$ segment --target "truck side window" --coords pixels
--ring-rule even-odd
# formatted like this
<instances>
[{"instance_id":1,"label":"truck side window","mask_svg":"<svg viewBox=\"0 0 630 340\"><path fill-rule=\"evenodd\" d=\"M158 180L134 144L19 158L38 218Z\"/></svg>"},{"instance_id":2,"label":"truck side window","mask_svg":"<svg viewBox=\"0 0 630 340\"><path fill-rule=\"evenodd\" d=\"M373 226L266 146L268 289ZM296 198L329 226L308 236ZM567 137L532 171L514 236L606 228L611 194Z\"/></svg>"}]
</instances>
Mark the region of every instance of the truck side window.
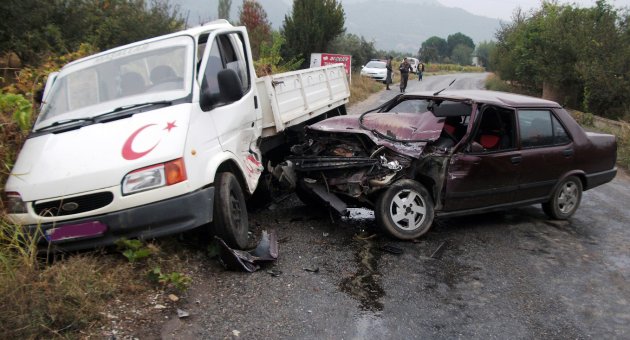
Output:
<instances>
[{"instance_id":1,"label":"truck side window","mask_svg":"<svg viewBox=\"0 0 630 340\"><path fill-rule=\"evenodd\" d=\"M218 45L215 40L212 44L206 68L204 72L204 76L202 85L202 89L209 92L213 96L218 96L220 93L218 83L218 79L217 74L223 69L223 65L220 52Z\"/></svg>"},{"instance_id":2,"label":"truck side window","mask_svg":"<svg viewBox=\"0 0 630 340\"><path fill-rule=\"evenodd\" d=\"M245 53L246 50L241 35L236 33L232 33L224 35L218 37L221 45L226 68L234 70L238 75L242 85L243 93L245 93L249 90L250 84L249 74L247 66L247 59Z\"/></svg>"},{"instance_id":3,"label":"truck side window","mask_svg":"<svg viewBox=\"0 0 630 340\"><path fill-rule=\"evenodd\" d=\"M220 98L221 96L218 81L218 73L224 69L233 69L238 76L244 93L249 91L251 83L249 73L243 40L239 34L235 33L230 33L217 36L217 37L212 43L209 54L207 64L202 82L202 91L213 97Z\"/></svg>"}]
</instances>

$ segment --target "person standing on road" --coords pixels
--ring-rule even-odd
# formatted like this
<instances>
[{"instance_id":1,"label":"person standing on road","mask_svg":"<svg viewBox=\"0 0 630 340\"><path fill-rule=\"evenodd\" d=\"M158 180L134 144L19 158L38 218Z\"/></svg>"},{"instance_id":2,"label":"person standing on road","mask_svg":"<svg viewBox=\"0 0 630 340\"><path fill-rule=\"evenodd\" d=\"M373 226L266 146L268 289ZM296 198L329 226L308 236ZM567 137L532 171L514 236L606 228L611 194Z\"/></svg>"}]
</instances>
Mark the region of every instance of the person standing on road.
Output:
<instances>
[{"instance_id":1,"label":"person standing on road","mask_svg":"<svg viewBox=\"0 0 630 340\"><path fill-rule=\"evenodd\" d=\"M390 90L389 85L390 84L392 83L392 71L393 73L392 65L392 61L393 57L392 56L388 56L386 63L386 68L387 70L385 83L386 85L386 90Z\"/></svg>"},{"instance_id":2,"label":"person standing on road","mask_svg":"<svg viewBox=\"0 0 630 340\"><path fill-rule=\"evenodd\" d=\"M409 78L409 73L411 72L412 68L411 64L408 62L406 57L405 57L399 67L399 70L401 74L400 89L401 93L404 93L407 86L408 76Z\"/></svg>"},{"instance_id":3,"label":"person standing on road","mask_svg":"<svg viewBox=\"0 0 630 340\"><path fill-rule=\"evenodd\" d=\"M419 81L422 81L423 75L423 73L425 69L424 65L421 61L417 68L417 70Z\"/></svg>"}]
</instances>

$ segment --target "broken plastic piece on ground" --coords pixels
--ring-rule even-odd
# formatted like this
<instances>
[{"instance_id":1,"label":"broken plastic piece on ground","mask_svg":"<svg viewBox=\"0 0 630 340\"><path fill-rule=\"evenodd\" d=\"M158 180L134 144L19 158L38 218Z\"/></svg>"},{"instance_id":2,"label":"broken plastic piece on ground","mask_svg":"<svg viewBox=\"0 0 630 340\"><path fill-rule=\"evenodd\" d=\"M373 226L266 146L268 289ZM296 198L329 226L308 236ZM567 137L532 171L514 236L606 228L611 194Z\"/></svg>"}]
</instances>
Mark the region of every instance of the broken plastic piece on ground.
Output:
<instances>
[{"instance_id":1,"label":"broken plastic piece on ground","mask_svg":"<svg viewBox=\"0 0 630 340\"><path fill-rule=\"evenodd\" d=\"M215 236L221 249L219 257L220 262L226 269L250 272L253 272L259 269L259 264L276 260L278 256L277 236L274 230L269 233L262 231L261 239L257 247L253 250L248 252L231 248L219 237Z\"/></svg>"},{"instance_id":2,"label":"broken plastic piece on ground","mask_svg":"<svg viewBox=\"0 0 630 340\"><path fill-rule=\"evenodd\" d=\"M443 252L447 243L447 241L443 241L438 247L432 254L430 257L436 259L440 259Z\"/></svg>"},{"instance_id":3,"label":"broken plastic piece on ground","mask_svg":"<svg viewBox=\"0 0 630 340\"><path fill-rule=\"evenodd\" d=\"M319 272L319 267L313 267L311 268L303 268L303 270L308 272L317 273Z\"/></svg>"},{"instance_id":4,"label":"broken plastic piece on ground","mask_svg":"<svg viewBox=\"0 0 630 340\"><path fill-rule=\"evenodd\" d=\"M380 249L384 251L392 254L399 255L403 253L403 249L399 247L389 244L388 244L381 246L381 248Z\"/></svg>"},{"instance_id":5,"label":"broken plastic piece on ground","mask_svg":"<svg viewBox=\"0 0 630 340\"><path fill-rule=\"evenodd\" d=\"M268 270L267 273L271 275L273 277L277 277L281 275L282 273L282 271L274 269L270 269L272 270Z\"/></svg>"},{"instance_id":6,"label":"broken plastic piece on ground","mask_svg":"<svg viewBox=\"0 0 630 340\"><path fill-rule=\"evenodd\" d=\"M181 309L177 309L177 314L179 318L185 318L190 316L190 313L186 311Z\"/></svg>"}]
</instances>

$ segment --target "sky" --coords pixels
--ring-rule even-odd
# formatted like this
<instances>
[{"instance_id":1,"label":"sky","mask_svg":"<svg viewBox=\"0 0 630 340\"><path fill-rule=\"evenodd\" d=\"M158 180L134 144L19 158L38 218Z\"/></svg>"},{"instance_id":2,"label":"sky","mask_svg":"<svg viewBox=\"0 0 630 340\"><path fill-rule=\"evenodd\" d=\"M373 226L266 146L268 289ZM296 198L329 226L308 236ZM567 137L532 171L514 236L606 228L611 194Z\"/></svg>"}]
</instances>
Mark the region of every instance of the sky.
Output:
<instances>
[{"instance_id":1,"label":"sky","mask_svg":"<svg viewBox=\"0 0 630 340\"><path fill-rule=\"evenodd\" d=\"M505 20L510 20L513 12L515 8L520 7L526 12L532 9L536 9L540 7L541 0L455 0L437 0L442 4L449 7L459 7L471 13L478 15ZM591 7L595 5L596 0L574 0L570 1L564 0L560 0L559 3L563 4L567 3L571 4L575 4L581 7ZM630 7L630 0L609 0L608 3L615 7Z\"/></svg>"}]
</instances>

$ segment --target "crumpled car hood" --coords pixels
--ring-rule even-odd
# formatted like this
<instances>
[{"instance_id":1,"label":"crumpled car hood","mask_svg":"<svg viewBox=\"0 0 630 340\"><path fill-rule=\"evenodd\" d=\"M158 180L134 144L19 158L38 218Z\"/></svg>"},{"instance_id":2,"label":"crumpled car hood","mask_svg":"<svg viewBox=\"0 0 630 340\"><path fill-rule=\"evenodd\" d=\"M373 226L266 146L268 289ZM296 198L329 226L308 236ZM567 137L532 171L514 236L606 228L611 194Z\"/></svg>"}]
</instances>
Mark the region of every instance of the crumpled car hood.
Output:
<instances>
[{"instance_id":1,"label":"crumpled car hood","mask_svg":"<svg viewBox=\"0 0 630 340\"><path fill-rule=\"evenodd\" d=\"M444 123L444 118L435 117L431 112L419 113L371 113L364 116L363 121L364 128L360 127L359 116L355 115L339 116L327 119L307 127L312 130L324 132L355 133L364 134L378 145L382 145L397 152L410 157L418 158L427 143L437 140L440 136ZM383 137L373 131L380 133L390 138Z\"/></svg>"}]
</instances>

